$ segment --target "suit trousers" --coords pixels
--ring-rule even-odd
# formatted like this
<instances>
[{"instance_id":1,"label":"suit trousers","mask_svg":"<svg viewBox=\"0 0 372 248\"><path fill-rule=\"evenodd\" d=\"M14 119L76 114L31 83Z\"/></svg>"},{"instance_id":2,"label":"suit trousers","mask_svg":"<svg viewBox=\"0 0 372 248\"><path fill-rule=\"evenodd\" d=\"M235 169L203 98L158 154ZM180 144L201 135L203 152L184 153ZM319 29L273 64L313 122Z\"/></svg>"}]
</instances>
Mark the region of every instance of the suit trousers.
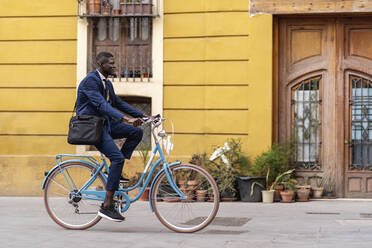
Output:
<instances>
[{"instance_id":1,"label":"suit trousers","mask_svg":"<svg viewBox=\"0 0 372 248\"><path fill-rule=\"evenodd\" d=\"M110 168L108 175L108 179L107 183L106 190L112 191L116 191L118 188L122 171L124 164L124 159L130 159L133 152L142 139L143 133L142 129L126 124L117 121L115 122L111 122L111 133L109 133L107 127L104 128L102 134L102 140L101 144L97 145L96 148L107 157L108 157L111 163ZM124 144L120 150L115 143L113 139L120 139L123 138L127 138Z\"/></svg>"}]
</instances>

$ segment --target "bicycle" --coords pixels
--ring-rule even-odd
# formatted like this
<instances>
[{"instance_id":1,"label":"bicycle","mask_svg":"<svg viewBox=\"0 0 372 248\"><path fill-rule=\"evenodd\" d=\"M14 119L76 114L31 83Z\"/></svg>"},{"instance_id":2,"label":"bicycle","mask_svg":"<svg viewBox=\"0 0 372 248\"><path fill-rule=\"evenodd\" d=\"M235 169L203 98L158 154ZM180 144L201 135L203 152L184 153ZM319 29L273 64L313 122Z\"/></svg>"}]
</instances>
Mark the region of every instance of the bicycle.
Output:
<instances>
[{"instance_id":1,"label":"bicycle","mask_svg":"<svg viewBox=\"0 0 372 248\"><path fill-rule=\"evenodd\" d=\"M160 141L168 135L164 130L157 131L165 119L159 115L154 118L148 118L144 124L152 125L151 133L155 141L155 147L139 180L134 186L125 189L121 183L119 188L114 195L114 203L119 212L123 213L129 209L130 205L141 197L146 187L150 184L149 197L150 207L161 223L171 230L178 232L196 232L206 227L216 216L219 206L220 199L216 183L206 170L192 164L183 164L179 161L168 164L164 156L161 146ZM47 172L42 185L44 192L44 204L49 215L56 223L65 228L80 230L90 228L99 222L101 218L97 213L101 203L105 197L105 189L109 168L105 158L101 153L102 163L91 156L64 154L58 154L56 158L57 165ZM134 198L130 199L127 193L137 188L139 192ZM196 198L195 194L199 190L205 194L204 198ZM191 179L198 179L196 184L192 185L186 180ZM153 163L156 154L161 157ZM160 171L155 174L155 170L159 165ZM107 174L102 172L102 168L106 168Z\"/></svg>"}]
</instances>

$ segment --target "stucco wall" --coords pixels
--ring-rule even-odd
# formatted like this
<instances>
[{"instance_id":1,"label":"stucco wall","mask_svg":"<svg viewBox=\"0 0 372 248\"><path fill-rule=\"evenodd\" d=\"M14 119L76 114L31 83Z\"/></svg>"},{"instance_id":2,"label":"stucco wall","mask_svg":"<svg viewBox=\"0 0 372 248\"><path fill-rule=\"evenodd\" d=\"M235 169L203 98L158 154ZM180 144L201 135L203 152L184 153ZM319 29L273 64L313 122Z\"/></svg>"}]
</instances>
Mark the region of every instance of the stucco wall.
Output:
<instances>
[{"instance_id":1,"label":"stucco wall","mask_svg":"<svg viewBox=\"0 0 372 248\"><path fill-rule=\"evenodd\" d=\"M76 65L76 55L77 1L73 0L59 1L42 0L38 1L18 0L20 1L2 0L0 11L0 72L1 76L0 87L0 195L17 195L40 194L40 185L43 176L42 172L52 166L54 159L52 155L59 153L73 153L75 148L67 144L66 140L67 124L73 106L75 95Z\"/></svg>"},{"instance_id":2,"label":"stucco wall","mask_svg":"<svg viewBox=\"0 0 372 248\"><path fill-rule=\"evenodd\" d=\"M194 0L183 2L176 0L164 0L164 79L163 95L164 115L174 121L176 130L174 158L180 158L187 162L192 153L211 152L213 145L221 145L228 137L241 138L246 152L253 156L271 145L272 79L272 16L268 15L249 17L247 0ZM2 0L0 11L0 73L2 77L0 84L0 195L40 195L44 171L48 170L55 164L54 155L58 153L75 153L75 147L67 144L66 140L67 126L75 98L77 49L77 0L60 1L54 0L27 1ZM137 159L126 163L125 173L130 174L142 166Z\"/></svg>"},{"instance_id":3,"label":"stucco wall","mask_svg":"<svg viewBox=\"0 0 372 248\"><path fill-rule=\"evenodd\" d=\"M265 15L250 17L248 12L249 0L226 1L198 0L189 1L182 3L177 0L165 0L164 9L164 115L175 122L175 156L186 157L194 153L210 152L214 146L220 145L229 138L240 138L243 143L244 149L249 155L254 156L271 145L272 113L272 15Z\"/></svg>"}]
</instances>

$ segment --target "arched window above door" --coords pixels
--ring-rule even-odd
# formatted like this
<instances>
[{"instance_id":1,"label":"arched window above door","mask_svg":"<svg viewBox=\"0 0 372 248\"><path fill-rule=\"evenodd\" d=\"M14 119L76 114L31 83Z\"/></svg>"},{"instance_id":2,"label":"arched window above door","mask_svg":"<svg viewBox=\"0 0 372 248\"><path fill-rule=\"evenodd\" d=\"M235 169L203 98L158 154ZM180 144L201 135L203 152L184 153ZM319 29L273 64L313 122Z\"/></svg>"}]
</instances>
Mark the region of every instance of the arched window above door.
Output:
<instances>
[{"instance_id":1,"label":"arched window above door","mask_svg":"<svg viewBox=\"0 0 372 248\"><path fill-rule=\"evenodd\" d=\"M320 96L320 92L321 76L316 76L299 82L291 88L291 107L292 117L291 121L292 127L292 137L294 144L294 160L296 167L307 169L320 169L320 146L321 142L320 135L320 124L321 126L320 117L320 105L321 101Z\"/></svg>"}]
</instances>

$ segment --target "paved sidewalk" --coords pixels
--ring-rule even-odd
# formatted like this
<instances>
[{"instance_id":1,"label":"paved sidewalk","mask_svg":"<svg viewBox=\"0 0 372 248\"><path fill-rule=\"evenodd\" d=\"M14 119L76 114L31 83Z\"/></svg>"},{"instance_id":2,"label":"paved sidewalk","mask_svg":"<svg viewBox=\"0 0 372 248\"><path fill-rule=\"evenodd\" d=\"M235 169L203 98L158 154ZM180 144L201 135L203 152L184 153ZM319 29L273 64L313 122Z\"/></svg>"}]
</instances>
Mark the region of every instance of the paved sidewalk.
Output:
<instances>
[{"instance_id":1,"label":"paved sidewalk","mask_svg":"<svg viewBox=\"0 0 372 248\"><path fill-rule=\"evenodd\" d=\"M285 204L281 203L270 204L234 202L230 203L222 203L216 221L202 231L192 234L181 234L170 231L161 224L150 210L147 202L135 202L126 214L126 222L116 223L103 220L92 228L84 231L72 231L61 228L50 219L45 210L42 198L34 197L0 197L0 246L5 248L12 247L42 248L65 247L149 247L154 248L159 247L211 247L215 248L224 247L262 247L266 248L275 247L310 247L367 248L372 247L372 201L315 201L304 203Z\"/></svg>"}]
</instances>

